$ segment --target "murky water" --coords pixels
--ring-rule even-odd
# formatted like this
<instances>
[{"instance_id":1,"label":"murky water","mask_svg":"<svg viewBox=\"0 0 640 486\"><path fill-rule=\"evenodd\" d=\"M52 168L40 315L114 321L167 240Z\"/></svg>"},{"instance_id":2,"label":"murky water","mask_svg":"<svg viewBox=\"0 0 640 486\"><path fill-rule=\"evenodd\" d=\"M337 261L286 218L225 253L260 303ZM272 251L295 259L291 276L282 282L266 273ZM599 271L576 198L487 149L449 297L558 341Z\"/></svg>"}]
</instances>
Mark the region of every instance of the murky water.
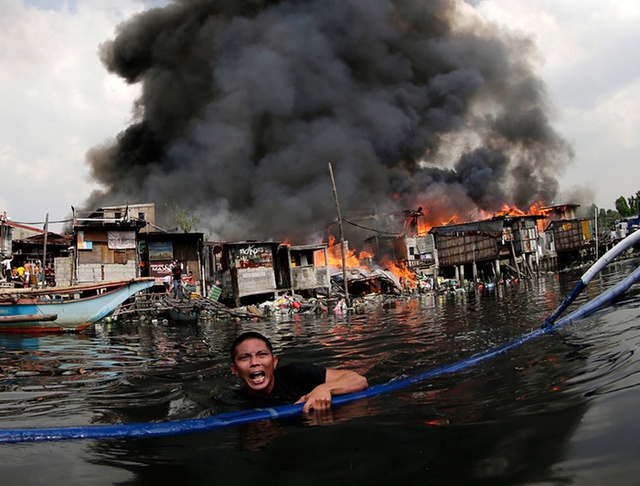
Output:
<instances>
[{"instance_id":1,"label":"murky water","mask_svg":"<svg viewBox=\"0 0 640 486\"><path fill-rule=\"evenodd\" d=\"M444 375L391 393L334 408L330 416L274 420L167 438L90 440L8 444L0 445L0 476L5 484L245 484L251 481L270 484L636 484L640 466L640 426L637 419L640 400L640 359L635 355L640 341L640 290L637 285L611 307L553 333L536 338L511 351L460 372ZM458 361L538 327L573 286L583 271L542 276L537 280L476 292L422 296L370 307L360 314L349 316L284 316L265 322L215 322L186 326L140 323L100 325L86 335L33 337L0 336L0 428L51 427L174 420L206 416L234 409L224 398L237 383L228 370L228 345L241 330L258 329L270 337L282 362L302 360L329 366L356 368L374 385ZM636 259L610 265L580 296L578 305L599 294L640 264Z\"/></svg>"}]
</instances>

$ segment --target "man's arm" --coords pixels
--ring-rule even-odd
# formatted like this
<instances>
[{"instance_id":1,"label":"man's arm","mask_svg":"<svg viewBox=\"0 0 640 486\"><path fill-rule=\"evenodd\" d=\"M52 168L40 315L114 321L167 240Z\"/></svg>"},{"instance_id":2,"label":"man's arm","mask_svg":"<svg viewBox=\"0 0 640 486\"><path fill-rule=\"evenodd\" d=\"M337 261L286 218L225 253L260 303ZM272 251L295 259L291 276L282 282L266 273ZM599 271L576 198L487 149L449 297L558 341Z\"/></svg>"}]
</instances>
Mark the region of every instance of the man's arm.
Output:
<instances>
[{"instance_id":1,"label":"man's arm","mask_svg":"<svg viewBox=\"0 0 640 486\"><path fill-rule=\"evenodd\" d=\"M331 397L334 395L340 395L364 390L368 388L368 383L365 377L353 371L348 370L326 369L325 383L319 385L306 395L300 398L296 403L304 403L303 412L307 413L314 410L319 410L321 411L329 409L331 405Z\"/></svg>"}]
</instances>

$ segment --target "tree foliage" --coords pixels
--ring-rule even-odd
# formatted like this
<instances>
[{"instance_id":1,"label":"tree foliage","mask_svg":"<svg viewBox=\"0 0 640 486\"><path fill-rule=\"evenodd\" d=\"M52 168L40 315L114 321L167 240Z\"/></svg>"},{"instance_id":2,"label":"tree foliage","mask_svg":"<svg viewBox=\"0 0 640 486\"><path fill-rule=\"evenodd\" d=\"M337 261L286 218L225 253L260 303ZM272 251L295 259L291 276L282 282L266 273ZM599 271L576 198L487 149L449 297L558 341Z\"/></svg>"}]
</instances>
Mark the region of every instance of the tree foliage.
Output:
<instances>
[{"instance_id":1,"label":"tree foliage","mask_svg":"<svg viewBox=\"0 0 640 486\"><path fill-rule=\"evenodd\" d=\"M631 213L627 200L624 196L620 196L615 202L615 207L618 212L622 217L626 217L631 215Z\"/></svg>"},{"instance_id":2,"label":"tree foliage","mask_svg":"<svg viewBox=\"0 0 640 486\"><path fill-rule=\"evenodd\" d=\"M201 215L193 214L187 209L180 206L173 200L171 210L172 210L175 226L178 230L185 233L189 233L195 230L198 224L202 219Z\"/></svg>"},{"instance_id":3,"label":"tree foliage","mask_svg":"<svg viewBox=\"0 0 640 486\"><path fill-rule=\"evenodd\" d=\"M630 196L626 198L624 196L620 196L615 202L615 206L621 217L629 217L638 215L640 212L640 190L634 195Z\"/></svg>"},{"instance_id":4,"label":"tree foliage","mask_svg":"<svg viewBox=\"0 0 640 486\"><path fill-rule=\"evenodd\" d=\"M608 209L600 208L598 214L598 226L601 228L608 228L613 227L614 223L622 217L618 211L612 209Z\"/></svg>"}]
</instances>

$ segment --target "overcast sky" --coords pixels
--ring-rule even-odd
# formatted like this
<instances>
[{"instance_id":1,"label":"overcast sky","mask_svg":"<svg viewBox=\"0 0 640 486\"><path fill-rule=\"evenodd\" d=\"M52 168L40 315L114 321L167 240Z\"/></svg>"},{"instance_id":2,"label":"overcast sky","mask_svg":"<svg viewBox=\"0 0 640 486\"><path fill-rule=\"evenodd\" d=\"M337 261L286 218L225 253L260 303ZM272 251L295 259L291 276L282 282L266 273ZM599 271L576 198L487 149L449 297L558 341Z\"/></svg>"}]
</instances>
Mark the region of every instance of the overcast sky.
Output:
<instances>
[{"instance_id":1,"label":"overcast sky","mask_svg":"<svg viewBox=\"0 0 640 486\"><path fill-rule=\"evenodd\" d=\"M0 26L0 98L2 109L0 117L0 211L6 211L13 220L41 226L47 212L51 222L69 217L72 206L80 207L95 186L89 179L84 157L87 150L114 137L129 124L137 87L128 86L105 70L97 55L98 45L113 36L116 25L148 6L162 1L124 0L4 0ZM554 111L554 126L573 146L577 157L560 178L563 203L579 194L605 208L613 208L615 199L621 195L628 197L640 190L636 158L640 148L640 3L636 0L581 0L470 0L485 18L531 36L540 52L537 70L547 84Z\"/></svg>"}]
</instances>

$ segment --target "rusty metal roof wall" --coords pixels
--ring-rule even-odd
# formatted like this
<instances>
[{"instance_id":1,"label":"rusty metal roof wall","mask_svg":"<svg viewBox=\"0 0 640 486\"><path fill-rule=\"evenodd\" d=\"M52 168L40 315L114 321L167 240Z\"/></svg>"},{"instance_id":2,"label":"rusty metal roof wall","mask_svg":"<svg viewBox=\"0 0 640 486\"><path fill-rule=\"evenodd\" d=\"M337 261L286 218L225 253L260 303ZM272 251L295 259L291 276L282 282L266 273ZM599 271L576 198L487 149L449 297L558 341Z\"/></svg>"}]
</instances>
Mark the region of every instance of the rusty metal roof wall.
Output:
<instances>
[{"instance_id":1,"label":"rusty metal roof wall","mask_svg":"<svg viewBox=\"0 0 640 486\"><path fill-rule=\"evenodd\" d=\"M429 234L442 235L453 235L467 233L482 233L498 235L502 233L505 220L499 219L497 220L486 220L474 222L434 227L429 231Z\"/></svg>"}]
</instances>

